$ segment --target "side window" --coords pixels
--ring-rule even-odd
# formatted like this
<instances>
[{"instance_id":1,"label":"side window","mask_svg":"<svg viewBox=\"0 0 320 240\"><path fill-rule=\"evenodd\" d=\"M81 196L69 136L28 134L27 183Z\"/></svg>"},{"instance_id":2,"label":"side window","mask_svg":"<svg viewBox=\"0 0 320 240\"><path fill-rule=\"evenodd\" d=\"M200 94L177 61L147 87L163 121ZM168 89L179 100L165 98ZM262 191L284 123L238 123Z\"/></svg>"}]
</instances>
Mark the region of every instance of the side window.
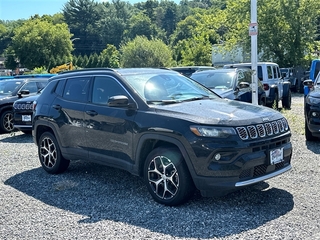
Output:
<instances>
[{"instance_id":1,"label":"side window","mask_svg":"<svg viewBox=\"0 0 320 240\"><path fill-rule=\"evenodd\" d=\"M274 69L274 78L280 78L281 77L280 70L278 67L273 67ZM288 77L290 77L289 75Z\"/></svg>"},{"instance_id":2,"label":"side window","mask_svg":"<svg viewBox=\"0 0 320 240\"><path fill-rule=\"evenodd\" d=\"M241 71L239 71L238 76L238 80L239 84L240 82L244 81L244 73Z\"/></svg>"},{"instance_id":3,"label":"side window","mask_svg":"<svg viewBox=\"0 0 320 240\"><path fill-rule=\"evenodd\" d=\"M267 66L268 79L272 79L273 78L273 74L272 67L271 66Z\"/></svg>"},{"instance_id":4,"label":"side window","mask_svg":"<svg viewBox=\"0 0 320 240\"><path fill-rule=\"evenodd\" d=\"M250 71L247 71L242 74L244 75L243 82L248 82L250 85L252 82L252 75Z\"/></svg>"},{"instance_id":5,"label":"side window","mask_svg":"<svg viewBox=\"0 0 320 240\"><path fill-rule=\"evenodd\" d=\"M92 100L93 103L103 104L107 104L108 100L111 96L120 95L127 95L125 91L121 86L114 78L110 77L95 77L93 85Z\"/></svg>"},{"instance_id":6,"label":"side window","mask_svg":"<svg viewBox=\"0 0 320 240\"><path fill-rule=\"evenodd\" d=\"M263 78L262 67L260 66L258 66L258 75L257 75L259 80L261 81L265 80Z\"/></svg>"},{"instance_id":7,"label":"side window","mask_svg":"<svg viewBox=\"0 0 320 240\"><path fill-rule=\"evenodd\" d=\"M64 90L63 97L64 98L68 100L80 102L86 102L87 100L88 93L88 89L90 78L88 77L79 77L75 78L72 78L67 80Z\"/></svg>"},{"instance_id":8,"label":"side window","mask_svg":"<svg viewBox=\"0 0 320 240\"><path fill-rule=\"evenodd\" d=\"M63 96L63 92L66 80L64 78L63 80L59 80L57 84L55 89L55 93L60 96Z\"/></svg>"},{"instance_id":9,"label":"side window","mask_svg":"<svg viewBox=\"0 0 320 240\"><path fill-rule=\"evenodd\" d=\"M37 83L35 82L27 82L20 90L20 91L25 90L29 90L30 93L36 93L38 90Z\"/></svg>"}]
</instances>

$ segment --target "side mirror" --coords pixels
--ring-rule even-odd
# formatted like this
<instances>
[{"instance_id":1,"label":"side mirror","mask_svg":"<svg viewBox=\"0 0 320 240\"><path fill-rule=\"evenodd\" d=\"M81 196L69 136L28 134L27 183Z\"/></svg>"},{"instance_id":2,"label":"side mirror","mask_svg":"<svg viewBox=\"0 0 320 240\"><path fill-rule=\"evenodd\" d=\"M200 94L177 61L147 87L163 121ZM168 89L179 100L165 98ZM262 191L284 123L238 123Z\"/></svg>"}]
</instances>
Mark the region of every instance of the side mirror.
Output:
<instances>
[{"instance_id":1,"label":"side mirror","mask_svg":"<svg viewBox=\"0 0 320 240\"><path fill-rule=\"evenodd\" d=\"M136 109L136 104L132 103L129 103L129 100L127 96L121 95L116 95L116 96L109 97L107 105L110 107L126 107L130 109Z\"/></svg>"},{"instance_id":2,"label":"side mirror","mask_svg":"<svg viewBox=\"0 0 320 240\"><path fill-rule=\"evenodd\" d=\"M251 85L247 82L240 82L238 85L239 89L245 88L249 88L250 86Z\"/></svg>"},{"instance_id":3,"label":"side mirror","mask_svg":"<svg viewBox=\"0 0 320 240\"><path fill-rule=\"evenodd\" d=\"M30 94L30 91L28 90L23 90L19 92L18 92L17 96L18 94L18 98L22 98L22 95L26 95Z\"/></svg>"},{"instance_id":4,"label":"side mirror","mask_svg":"<svg viewBox=\"0 0 320 240\"><path fill-rule=\"evenodd\" d=\"M303 83L304 86L308 86L306 87L312 88L314 84L312 80L310 79L306 80L304 80Z\"/></svg>"}]
</instances>

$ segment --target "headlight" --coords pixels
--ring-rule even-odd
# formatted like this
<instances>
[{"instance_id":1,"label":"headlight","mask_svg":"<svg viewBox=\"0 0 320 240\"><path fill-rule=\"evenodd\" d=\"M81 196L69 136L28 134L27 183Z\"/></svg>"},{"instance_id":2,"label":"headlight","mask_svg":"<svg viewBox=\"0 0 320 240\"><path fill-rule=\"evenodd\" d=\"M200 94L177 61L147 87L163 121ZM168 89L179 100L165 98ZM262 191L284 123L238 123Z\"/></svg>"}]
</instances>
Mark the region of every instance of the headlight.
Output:
<instances>
[{"instance_id":1,"label":"headlight","mask_svg":"<svg viewBox=\"0 0 320 240\"><path fill-rule=\"evenodd\" d=\"M306 97L306 102L310 105L316 105L320 104L320 98L316 98L309 96Z\"/></svg>"},{"instance_id":2,"label":"headlight","mask_svg":"<svg viewBox=\"0 0 320 240\"><path fill-rule=\"evenodd\" d=\"M190 129L195 135L205 137L213 137L222 138L226 138L232 135L236 135L236 133L234 129L233 128L225 127L220 127L202 126L190 126Z\"/></svg>"}]
</instances>

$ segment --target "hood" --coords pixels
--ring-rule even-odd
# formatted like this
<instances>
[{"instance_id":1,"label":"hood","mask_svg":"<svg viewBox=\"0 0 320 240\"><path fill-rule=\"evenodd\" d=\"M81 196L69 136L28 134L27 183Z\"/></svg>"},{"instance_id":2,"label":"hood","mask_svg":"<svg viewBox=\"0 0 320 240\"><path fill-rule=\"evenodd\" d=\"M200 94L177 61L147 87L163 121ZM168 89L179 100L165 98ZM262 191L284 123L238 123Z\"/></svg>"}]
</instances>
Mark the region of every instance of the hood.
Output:
<instances>
[{"instance_id":1,"label":"hood","mask_svg":"<svg viewBox=\"0 0 320 240\"><path fill-rule=\"evenodd\" d=\"M320 98L320 88L314 88L314 90L309 92L309 96L316 98Z\"/></svg>"},{"instance_id":2,"label":"hood","mask_svg":"<svg viewBox=\"0 0 320 240\"><path fill-rule=\"evenodd\" d=\"M224 98L228 97L229 95L233 94L233 89L210 89L220 96Z\"/></svg>"},{"instance_id":3,"label":"hood","mask_svg":"<svg viewBox=\"0 0 320 240\"><path fill-rule=\"evenodd\" d=\"M39 96L39 94L35 94L37 95L34 95L18 99L16 102L32 102L36 100Z\"/></svg>"},{"instance_id":4,"label":"hood","mask_svg":"<svg viewBox=\"0 0 320 240\"><path fill-rule=\"evenodd\" d=\"M0 104L9 103L13 102L19 98L17 96L7 95L2 94L1 96L0 94L0 102L1 102Z\"/></svg>"},{"instance_id":5,"label":"hood","mask_svg":"<svg viewBox=\"0 0 320 240\"><path fill-rule=\"evenodd\" d=\"M158 105L154 107L155 111L159 114L161 114L190 121L195 123L213 125L217 124L227 126L234 126L255 124L277 120L283 117L282 114L277 111L270 108L232 100L224 99L216 99L212 100L201 100L165 105Z\"/></svg>"}]
</instances>

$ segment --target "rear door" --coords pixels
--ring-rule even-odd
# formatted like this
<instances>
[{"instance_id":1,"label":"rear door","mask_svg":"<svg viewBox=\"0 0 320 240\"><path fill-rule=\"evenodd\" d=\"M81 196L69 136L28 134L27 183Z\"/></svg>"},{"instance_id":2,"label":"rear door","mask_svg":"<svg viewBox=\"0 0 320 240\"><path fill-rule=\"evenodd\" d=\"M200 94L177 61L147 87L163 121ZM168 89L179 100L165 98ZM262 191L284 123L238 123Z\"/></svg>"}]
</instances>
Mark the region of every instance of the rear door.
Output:
<instances>
[{"instance_id":1,"label":"rear door","mask_svg":"<svg viewBox=\"0 0 320 240\"><path fill-rule=\"evenodd\" d=\"M84 110L88 100L88 92L90 80L90 77L87 76L83 77L75 77L63 80L59 82L58 89L62 88L61 92L61 96L57 96L52 104L52 108L51 113L57 128L60 134L59 138L62 146L69 149L69 154L83 158L83 157L87 158L87 153L85 134Z\"/></svg>"}]
</instances>

